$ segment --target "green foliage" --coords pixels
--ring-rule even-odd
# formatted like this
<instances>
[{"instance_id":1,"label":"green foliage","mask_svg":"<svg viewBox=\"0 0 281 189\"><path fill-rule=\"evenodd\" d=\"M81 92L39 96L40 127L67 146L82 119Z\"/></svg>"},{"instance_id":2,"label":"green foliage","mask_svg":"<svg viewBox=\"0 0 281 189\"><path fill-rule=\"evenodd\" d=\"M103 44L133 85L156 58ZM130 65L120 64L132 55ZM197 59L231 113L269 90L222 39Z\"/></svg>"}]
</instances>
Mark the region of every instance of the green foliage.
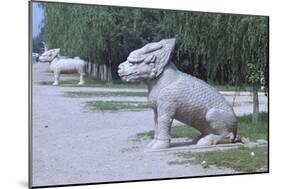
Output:
<instances>
[{"instance_id":1,"label":"green foliage","mask_svg":"<svg viewBox=\"0 0 281 189\"><path fill-rule=\"evenodd\" d=\"M97 6L41 3L45 11L44 30L44 39L51 48L61 47L63 55L76 56L98 63L111 65L114 74L114 78L117 78L117 66L127 58L129 52L144 45L148 42L157 41L163 38L173 37L177 38L177 44L173 60L182 71L189 73L205 80L209 80L223 84L228 83L237 85L241 85L248 82L246 77L250 71L246 64L262 65L260 68L265 81L266 87L268 82L268 17L260 16L249 16L191 12L129 8Z\"/></svg>"},{"instance_id":2,"label":"green foliage","mask_svg":"<svg viewBox=\"0 0 281 189\"><path fill-rule=\"evenodd\" d=\"M141 102L122 101L87 101L85 105L88 108L91 110L96 111L108 111L112 112L117 111L142 111L148 108L147 103Z\"/></svg>"},{"instance_id":3,"label":"green foliage","mask_svg":"<svg viewBox=\"0 0 281 189\"><path fill-rule=\"evenodd\" d=\"M65 97L80 98L98 97L145 97L147 96L147 92L126 92L122 91L118 92L111 92L109 91L105 92L99 91L93 92L89 91L89 92L84 91L74 92L76 91L73 91L69 92L65 92L64 95Z\"/></svg>"},{"instance_id":4,"label":"green foliage","mask_svg":"<svg viewBox=\"0 0 281 189\"><path fill-rule=\"evenodd\" d=\"M268 140L268 113L264 112L260 113L259 113L257 122L252 123L252 114L241 116L243 117L238 117L238 133L237 131L238 138L241 137L246 137L250 139L251 140L263 139Z\"/></svg>"},{"instance_id":5,"label":"green foliage","mask_svg":"<svg viewBox=\"0 0 281 189\"><path fill-rule=\"evenodd\" d=\"M44 46L42 42L43 42L43 30L41 30L39 34L36 36L32 38L32 52L38 53L42 53L42 50L44 50Z\"/></svg>"},{"instance_id":6,"label":"green foliage","mask_svg":"<svg viewBox=\"0 0 281 189\"><path fill-rule=\"evenodd\" d=\"M42 3L45 13L44 28L45 30L44 37L50 48L61 48L62 54L70 56L79 56L84 59L97 63L111 65L116 74L118 64L125 60L132 50L140 47L146 43L160 38L158 32L157 24L160 18L158 11L152 10L146 10L111 7L95 6L78 5L56 4Z\"/></svg>"},{"instance_id":7,"label":"green foliage","mask_svg":"<svg viewBox=\"0 0 281 189\"><path fill-rule=\"evenodd\" d=\"M267 72L266 66L268 63L268 17L252 16L244 16L220 14L201 13L189 12L168 12L163 19L163 30L171 37L176 35L178 44L175 60L177 64L184 63L183 69L185 68L194 75L204 74L204 67L206 70L207 78L222 83L226 82L238 85L244 84L248 81L245 77L248 70L246 65L250 62L260 66L262 74L266 76Z\"/></svg>"},{"instance_id":8,"label":"green foliage","mask_svg":"<svg viewBox=\"0 0 281 189\"><path fill-rule=\"evenodd\" d=\"M237 171L246 172L263 172L268 171L268 147L248 148L243 147L236 149L232 149L221 151L212 151L208 152L190 153L183 152L181 153L177 153L177 156L185 160L169 162L172 164L180 164L193 163L200 164L204 161L206 162L204 166L207 167L213 165L219 167L226 167L234 169Z\"/></svg>"},{"instance_id":9,"label":"green foliage","mask_svg":"<svg viewBox=\"0 0 281 189\"><path fill-rule=\"evenodd\" d=\"M246 66L248 66L248 74L247 76L248 82L252 83L250 84L264 85L264 75L263 71L264 69L264 65L260 64L254 64L250 63Z\"/></svg>"},{"instance_id":10,"label":"green foliage","mask_svg":"<svg viewBox=\"0 0 281 189\"><path fill-rule=\"evenodd\" d=\"M74 79L69 79L60 81L60 85L56 86L53 86L54 87L93 87L112 88L139 88L144 89L147 87L142 83L131 83L125 82L127 83L117 80L118 81L107 82L95 79L94 77L88 76L89 77L85 77L85 83L87 84L81 85L77 85L78 81ZM43 85L48 85L52 86L52 83L54 82L50 81L40 81L42 82L38 82L38 84Z\"/></svg>"},{"instance_id":11,"label":"green foliage","mask_svg":"<svg viewBox=\"0 0 281 189\"><path fill-rule=\"evenodd\" d=\"M264 112L260 113L259 114L259 118L257 122L256 123L252 123L252 121L251 114L238 117L238 133L237 131L238 138L243 137L249 138L251 140L263 139L267 140L268 138L268 113ZM199 135L199 132L193 128L189 126L183 125L179 125L181 126L176 126L172 127L171 132L172 137L175 138L185 138L185 137L189 138L193 138L198 135ZM153 130L137 134L137 137L142 138L147 138L152 139L154 135L154 131Z\"/></svg>"},{"instance_id":12,"label":"green foliage","mask_svg":"<svg viewBox=\"0 0 281 189\"><path fill-rule=\"evenodd\" d=\"M191 153L187 152L177 153L178 157L182 158L182 159L169 162L170 165L187 165L191 163L202 164L203 161L205 161L204 167L208 167L212 165L219 167L226 167L231 168L237 171L246 172L255 172L259 171L263 172L268 170L268 147L248 148L242 147L237 149L231 149L220 151L216 151ZM252 116L251 114L238 117L238 138L242 136L248 138L253 141L254 140L261 139L268 140L268 113L263 112L259 114L259 118L256 123L252 123ZM186 127L181 129L188 128Z\"/></svg>"},{"instance_id":13,"label":"green foliage","mask_svg":"<svg viewBox=\"0 0 281 189\"><path fill-rule=\"evenodd\" d=\"M171 137L174 138L189 138L191 139L199 135L201 133L195 129L191 127L184 125L180 125L176 126L173 126L171 129ZM154 135L154 131L152 129L151 131L140 133L137 134L137 138L144 138L153 139Z\"/></svg>"}]
</instances>

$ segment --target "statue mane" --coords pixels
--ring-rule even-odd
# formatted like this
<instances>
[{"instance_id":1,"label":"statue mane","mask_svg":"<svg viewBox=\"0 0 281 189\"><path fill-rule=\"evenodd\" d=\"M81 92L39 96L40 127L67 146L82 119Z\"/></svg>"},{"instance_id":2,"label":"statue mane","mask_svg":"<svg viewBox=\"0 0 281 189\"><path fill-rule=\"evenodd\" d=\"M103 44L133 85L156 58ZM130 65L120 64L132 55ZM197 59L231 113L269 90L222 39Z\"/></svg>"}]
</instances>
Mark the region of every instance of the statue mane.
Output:
<instances>
[{"instance_id":1,"label":"statue mane","mask_svg":"<svg viewBox=\"0 0 281 189\"><path fill-rule=\"evenodd\" d=\"M164 39L158 42L150 43L146 45L141 48L134 51L130 53L128 59L127 57L127 61L134 64L143 62L150 63L154 63L155 65L156 73L156 77L158 76L163 72L164 68L168 63L170 59L175 46L176 39L172 38L170 39Z\"/></svg>"}]
</instances>

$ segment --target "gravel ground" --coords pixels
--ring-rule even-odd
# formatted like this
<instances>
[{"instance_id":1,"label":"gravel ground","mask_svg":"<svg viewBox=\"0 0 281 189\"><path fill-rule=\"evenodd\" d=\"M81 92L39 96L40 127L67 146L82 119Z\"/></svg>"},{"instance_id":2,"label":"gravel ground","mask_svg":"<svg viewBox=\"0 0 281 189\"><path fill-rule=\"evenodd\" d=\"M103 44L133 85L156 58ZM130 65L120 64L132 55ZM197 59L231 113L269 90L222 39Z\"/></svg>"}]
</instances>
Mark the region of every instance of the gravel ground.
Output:
<instances>
[{"instance_id":1,"label":"gravel ground","mask_svg":"<svg viewBox=\"0 0 281 189\"><path fill-rule=\"evenodd\" d=\"M32 166L33 176L33 186L85 183L107 182L114 181L135 180L194 176L235 173L235 171L226 168L224 169L213 167L207 168L203 168L199 165L169 165L168 163L177 159L174 151L169 152L149 152L145 151L145 147L149 140L138 141L134 140L136 134L153 129L153 114L151 110L136 112L125 112L107 113L87 111L82 103L88 100L110 100L145 101L146 97L122 97L68 98L63 96L64 92L69 91L143 91L143 89L116 89L102 88L70 87L56 87L36 84L40 81L52 81L52 74L46 72L48 65L35 63L33 66L33 99L32 138L33 162ZM236 98L235 111L238 115L252 112L251 96L245 94ZM267 110L267 102L265 96L260 96L261 103L260 106L261 110ZM232 103L233 96L228 93L226 97ZM73 76L62 77L62 79L67 78L73 78Z\"/></svg>"}]
</instances>

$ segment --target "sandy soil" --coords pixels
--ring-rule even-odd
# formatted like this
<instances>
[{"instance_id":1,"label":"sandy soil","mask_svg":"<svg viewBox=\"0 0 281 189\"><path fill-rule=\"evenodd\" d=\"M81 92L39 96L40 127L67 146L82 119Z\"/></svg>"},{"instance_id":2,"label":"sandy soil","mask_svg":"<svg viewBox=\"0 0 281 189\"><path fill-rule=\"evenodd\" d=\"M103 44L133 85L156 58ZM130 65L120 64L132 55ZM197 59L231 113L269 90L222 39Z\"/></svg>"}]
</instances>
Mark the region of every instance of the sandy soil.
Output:
<instances>
[{"instance_id":1,"label":"sandy soil","mask_svg":"<svg viewBox=\"0 0 281 189\"><path fill-rule=\"evenodd\" d=\"M104 182L130 180L136 180L160 178L182 177L234 173L231 169L220 169L215 167L203 168L199 165L169 165L168 163L177 159L174 151L169 152L149 152L145 151L148 140L138 141L134 140L137 133L153 130L153 114L150 110L138 112L119 112L109 113L95 112L85 109L83 102L90 100L118 100L147 101L144 97L71 98L63 97L65 91L143 91L143 89L116 89L102 88L70 87L57 87L42 85L38 85L39 81L52 81L52 74L47 72L47 64L33 64L33 99L32 103L33 111L32 128L33 172L33 186ZM236 97L235 111L238 115L252 112L251 96L246 94ZM260 106L261 110L267 110L267 98L261 95L260 98L261 103ZM226 99L232 102L233 97L230 93L226 93ZM79 76L62 76L62 79L75 78Z\"/></svg>"}]
</instances>

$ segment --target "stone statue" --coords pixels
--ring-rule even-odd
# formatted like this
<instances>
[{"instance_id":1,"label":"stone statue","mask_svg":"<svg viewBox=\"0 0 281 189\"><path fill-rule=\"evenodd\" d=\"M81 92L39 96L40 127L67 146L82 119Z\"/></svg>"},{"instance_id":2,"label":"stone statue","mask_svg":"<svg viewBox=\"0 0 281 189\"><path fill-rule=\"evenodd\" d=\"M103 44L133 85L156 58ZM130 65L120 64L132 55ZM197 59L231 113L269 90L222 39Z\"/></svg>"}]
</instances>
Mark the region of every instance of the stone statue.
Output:
<instances>
[{"instance_id":1,"label":"stone statue","mask_svg":"<svg viewBox=\"0 0 281 189\"><path fill-rule=\"evenodd\" d=\"M80 75L80 80L78 84L76 85L82 85L86 82L84 82L84 77L87 63L83 60L78 57L73 58L65 57L59 55L60 49L50 49L42 54L39 58L39 62L46 63L44 62L50 63L50 69L54 74L54 81L53 85L59 85L60 74L63 72L68 72L66 73L73 72L78 72Z\"/></svg>"},{"instance_id":2,"label":"stone statue","mask_svg":"<svg viewBox=\"0 0 281 189\"><path fill-rule=\"evenodd\" d=\"M236 137L237 123L235 114L232 108L220 93L203 81L185 73L180 72L170 60L171 54L173 52L175 44L175 39L165 39L158 42L150 43L141 48L130 53L126 61L119 65L118 73L122 80L128 82L136 82L143 81L147 83L148 87L148 105L154 110L154 121L155 133L153 141L150 142L148 146L153 149L169 148L170 144L170 132L173 119L180 121L200 131L201 135L192 141L198 145L211 145L234 142Z\"/></svg>"}]
</instances>

